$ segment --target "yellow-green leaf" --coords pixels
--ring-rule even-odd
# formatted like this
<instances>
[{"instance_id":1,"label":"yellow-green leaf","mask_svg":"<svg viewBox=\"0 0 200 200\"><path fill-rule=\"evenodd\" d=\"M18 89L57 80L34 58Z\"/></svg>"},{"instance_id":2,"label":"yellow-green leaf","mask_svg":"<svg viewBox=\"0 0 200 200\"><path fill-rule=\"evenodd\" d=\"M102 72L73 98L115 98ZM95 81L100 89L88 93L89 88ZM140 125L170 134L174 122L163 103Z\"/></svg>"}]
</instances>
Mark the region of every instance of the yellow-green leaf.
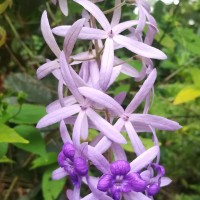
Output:
<instances>
[{"instance_id":1,"label":"yellow-green leaf","mask_svg":"<svg viewBox=\"0 0 200 200\"><path fill-rule=\"evenodd\" d=\"M192 77L195 87L200 88L200 69L196 68L192 68L191 70L190 68L190 73Z\"/></svg>"},{"instance_id":2,"label":"yellow-green leaf","mask_svg":"<svg viewBox=\"0 0 200 200\"><path fill-rule=\"evenodd\" d=\"M0 157L0 163L13 163L16 162L12 160L5 156L4 155L1 159Z\"/></svg>"},{"instance_id":3,"label":"yellow-green leaf","mask_svg":"<svg viewBox=\"0 0 200 200\"><path fill-rule=\"evenodd\" d=\"M0 4L0 14L2 14L7 8L9 4L9 1L5 0L4 2Z\"/></svg>"},{"instance_id":4,"label":"yellow-green leaf","mask_svg":"<svg viewBox=\"0 0 200 200\"><path fill-rule=\"evenodd\" d=\"M3 46L6 41L6 32L4 28L0 26L0 47Z\"/></svg>"},{"instance_id":5,"label":"yellow-green leaf","mask_svg":"<svg viewBox=\"0 0 200 200\"><path fill-rule=\"evenodd\" d=\"M4 124L0 124L0 142L7 143L29 143L29 141L20 136L15 130L11 128Z\"/></svg>"},{"instance_id":6,"label":"yellow-green leaf","mask_svg":"<svg viewBox=\"0 0 200 200\"><path fill-rule=\"evenodd\" d=\"M196 89L195 87L191 87L189 88L185 88L180 91L175 98L174 103L176 105L188 102L193 100L197 98L198 97L200 97L200 89Z\"/></svg>"}]
</instances>

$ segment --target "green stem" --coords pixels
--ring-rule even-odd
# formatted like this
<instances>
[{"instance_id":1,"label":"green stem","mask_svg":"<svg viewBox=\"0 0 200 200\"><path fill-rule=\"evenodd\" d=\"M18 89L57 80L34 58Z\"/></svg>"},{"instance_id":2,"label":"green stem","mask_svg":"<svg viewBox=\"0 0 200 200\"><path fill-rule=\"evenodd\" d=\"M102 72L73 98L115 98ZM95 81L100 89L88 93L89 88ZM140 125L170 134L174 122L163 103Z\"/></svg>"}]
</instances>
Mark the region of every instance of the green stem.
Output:
<instances>
[{"instance_id":1,"label":"green stem","mask_svg":"<svg viewBox=\"0 0 200 200\"><path fill-rule=\"evenodd\" d=\"M127 3L124 1L122 2L116 6L103 12L104 14L108 14L112 12L116 9L125 5Z\"/></svg>"},{"instance_id":2,"label":"green stem","mask_svg":"<svg viewBox=\"0 0 200 200\"><path fill-rule=\"evenodd\" d=\"M18 180L18 179L17 175L12 181L12 182L6 193L6 194L3 200L8 200L10 195L11 194L14 187Z\"/></svg>"},{"instance_id":3,"label":"green stem","mask_svg":"<svg viewBox=\"0 0 200 200\"><path fill-rule=\"evenodd\" d=\"M17 31L12 23L12 22L8 15L5 13L4 16L10 27L15 37L19 40L21 44L24 48L24 50L25 48L30 57L33 57L33 53L32 52L27 46L21 39Z\"/></svg>"}]
</instances>

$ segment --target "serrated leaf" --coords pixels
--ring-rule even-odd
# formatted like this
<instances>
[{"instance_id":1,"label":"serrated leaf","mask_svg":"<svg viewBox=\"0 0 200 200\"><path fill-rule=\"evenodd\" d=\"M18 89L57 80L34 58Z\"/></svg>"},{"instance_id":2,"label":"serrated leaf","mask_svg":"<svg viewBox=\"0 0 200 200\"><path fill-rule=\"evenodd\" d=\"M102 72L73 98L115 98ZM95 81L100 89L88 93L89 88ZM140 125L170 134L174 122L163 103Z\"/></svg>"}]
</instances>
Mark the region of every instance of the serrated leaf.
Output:
<instances>
[{"instance_id":1,"label":"serrated leaf","mask_svg":"<svg viewBox=\"0 0 200 200\"><path fill-rule=\"evenodd\" d=\"M20 136L13 128L11 128L4 124L0 124L0 142L7 143L27 143L25 144L29 143L29 141Z\"/></svg>"},{"instance_id":2,"label":"serrated leaf","mask_svg":"<svg viewBox=\"0 0 200 200\"><path fill-rule=\"evenodd\" d=\"M55 170L55 167L52 167L50 168L44 172L42 179L42 189L44 200L55 200L61 192L62 191L65 184L66 180L65 178L59 180L55 180L57 181L51 179L52 171Z\"/></svg>"},{"instance_id":3,"label":"serrated leaf","mask_svg":"<svg viewBox=\"0 0 200 200\"><path fill-rule=\"evenodd\" d=\"M200 89L196 89L195 87L191 87L189 88L185 88L180 91L175 98L174 103L176 105L188 102L193 100L199 97L200 97Z\"/></svg>"},{"instance_id":4,"label":"serrated leaf","mask_svg":"<svg viewBox=\"0 0 200 200\"><path fill-rule=\"evenodd\" d=\"M6 32L4 28L0 26L0 47L4 45L6 41Z\"/></svg>"},{"instance_id":5,"label":"serrated leaf","mask_svg":"<svg viewBox=\"0 0 200 200\"><path fill-rule=\"evenodd\" d=\"M0 163L14 163L16 162L11 159L5 156L4 155L1 159L0 157Z\"/></svg>"},{"instance_id":6,"label":"serrated leaf","mask_svg":"<svg viewBox=\"0 0 200 200\"><path fill-rule=\"evenodd\" d=\"M19 114L15 115L17 116L15 117L8 121L18 124L36 124L39 120L40 119L46 114L45 107L40 105L27 104L23 104L21 109L19 113ZM16 113L19 111L19 105L15 105L17 106L9 106L7 110L7 112L15 114Z\"/></svg>"},{"instance_id":7,"label":"serrated leaf","mask_svg":"<svg viewBox=\"0 0 200 200\"><path fill-rule=\"evenodd\" d=\"M8 148L8 144L6 143L0 143L0 158L1 158L6 155Z\"/></svg>"},{"instance_id":8,"label":"serrated leaf","mask_svg":"<svg viewBox=\"0 0 200 200\"><path fill-rule=\"evenodd\" d=\"M50 152L50 154L49 152L45 158L43 157L39 157L34 160L33 160L31 169L34 169L40 167L46 166L57 162L57 154L54 152Z\"/></svg>"},{"instance_id":9,"label":"serrated leaf","mask_svg":"<svg viewBox=\"0 0 200 200\"><path fill-rule=\"evenodd\" d=\"M47 153L46 151L44 139L42 137L39 131L39 130L32 126L24 125L19 125L14 128L16 132L20 134L21 136L30 141L29 144L15 144L17 147L26 151L39 155L43 157L45 157Z\"/></svg>"}]
</instances>

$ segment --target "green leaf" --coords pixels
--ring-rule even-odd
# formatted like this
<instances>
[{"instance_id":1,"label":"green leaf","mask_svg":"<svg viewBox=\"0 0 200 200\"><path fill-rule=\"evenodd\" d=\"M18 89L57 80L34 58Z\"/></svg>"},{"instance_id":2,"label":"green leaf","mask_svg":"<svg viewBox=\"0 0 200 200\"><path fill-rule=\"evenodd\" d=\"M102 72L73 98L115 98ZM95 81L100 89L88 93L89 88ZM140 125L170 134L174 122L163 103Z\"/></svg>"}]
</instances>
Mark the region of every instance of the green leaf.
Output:
<instances>
[{"instance_id":1,"label":"green leaf","mask_svg":"<svg viewBox=\"0 0 200 200\"><path fill-rule=\"evenodd\" d=\"M154 146L154 144L152 140L148 138L145 138L141 137L139 138L143 141L142 142L146 149L149 149L150 147ZM132 152L134 152L134 150L131 143L129 139L127 139L127 144L124 144L122 145L125 151Z\"/></svg>"},{"instance_id":2,"label":"green leaf","mask_svg":"<svg viewBox=\"0 0 200 200\"><path fill-rule=\"evenodd\" d=\"M7 158L9 157L3 156L4 157L0 158L0 163L15 163L15 161L12 161L14 160Z\"/></svg>"},{"instance_id":3,"label":"green leaf","mask_svg":"<svg viewBox=\"0 0 200 200\"><path fill-rule=\"evenodd\" d=\"M6 41L6 32L4 28L0 26L0 47L4 45Z\"/></svg>"},{"instance_id":4,"label":"green leaf","mask_svg":"<svg viewBox=\"0 0 200 200\"><path fill-rule=\"evenodd\" d=\"M200 69L195 68L191 68L193 69L190 69L190 72L194 83L195 87L200 88Z\"/></svg>"},{"instance_id":5,"label":"green leaf","mask_svg":"<svg viewBox=\"0 0 200 200\"><path fill-rule=\"evenodd\" d=\"M130 89L130 84L123 84L114 89L113 94L116 95L121 92L128 92Z\"/></svg>"},{"instance_id":6,"label":"green leaf","mask_svg":"<svg viewBox=\"0 0 200 200\"><path fill-rule=\"evenodd\" d=\"M40 167L46 166L57 162L57 154L54 152L50 152L50 154L49 152L45 158L43 157L39 157L35 159L32 163L32 165L31 169L34 169Z\"/></svg>"},{"instance_id":7,"label":"green leaf","mask_svg":"<svg viewBox=\"0 0 200 200\"><path fill-rule=\"evenodd\" d=\"M56 98L57 93L56 92L56 83L55 85L56 80L55 80L50 77L48 77L43 80L38 80L35 78L27 74L21 73L15 73L13 74L8 76L4 82L4 86L8 89L14 92L20 92L22 91L28 95L27 97L27 101L37 103L44 104L42 103L46 104L48 103L55 98Z\"/></svg>"},{"instance_id":8,"label":"green leaf","mask_svg":"<svg viewBox=\"0 0 200 200\"><path fill-rule=\"evenodd\" d=\"M7 143L27 143L25 144L29 143L29 141L20 136L13 128L11 128L4 124L0 124L0 142Z\"/></svg>"},{"instance_id":9,"label":"green leaf","mask_svg":"<svg viewBox=\"0 0 200 200\"><path fill-rule=\"evenodd\" d=\"M39 130L32 126L26 125L19 125L14 128L16 132L20 134L21 136L30 141L30 143L28 144L15 144L15 146L17 146L19 148L32 153L37 154L41 156L45 157L47 153L46 152L45 144L44 140L40 134Z\"/></svg>"},{"instance_id":10,"label":"green leaf","mask_svg":"<svg viewBox=\"0 0 200 200\"><path fill-rule=\"evenodd\" d=\"M50 167L49 169L44 172L42 179L42 189L44 200L55 200L61 192L63 190L66 180L65 178L58 180L53 180L51 179L52 171L56 169L54 167Z\"/></svg>"},{"instance_id":11,"label":"green leaf","mask_svg":"<svg viewBox=\"0 0 200 200\"><path fill-rule=\"evenodd\" d=\"M7 152L8 148L8 144L6 143L0 143L0 158L4 156L5 156L5 155Z\"/></svg>"},{"instance_id":12,"label":"green leaf","mask_svg":"<svg viewBox=\"0 0 200 200\"><path fill-rule=\"evenodd\" d=\"M176 105L188 102L193 100L197 98L198 97L200 97L200 89L196 89L195 87L191 87L189 88L185 88L180 91L175 98L174 103Z\"/></svg>"},{"instance_id":13,"label":"green leaf","mask_svg":"<svg viewBox=\"0 0 200 200\"><path fill-rule=\"evenodd\" d=\"M0 4L0 14L2 14L7 8L9 4L10 3L6 0L4 2Z\"/></svg>"},{"instance_id":14,"label":"green leaf","mask_svg":"<svg viewBox=\"0 0 200 200\"><path fill-rule=\"evenodd\" d=\"M23 104L21 109L19 113L19 114L15 115L17 116L13 118L9 121L18 124L36 124L39 120L40 119L46 114L45 107L40 105L24 104ZM9 106L7 110L11 113L12 111L13 115L19 111L19 106L15 105L17 106Z\"/></svg>"}]
</instances>

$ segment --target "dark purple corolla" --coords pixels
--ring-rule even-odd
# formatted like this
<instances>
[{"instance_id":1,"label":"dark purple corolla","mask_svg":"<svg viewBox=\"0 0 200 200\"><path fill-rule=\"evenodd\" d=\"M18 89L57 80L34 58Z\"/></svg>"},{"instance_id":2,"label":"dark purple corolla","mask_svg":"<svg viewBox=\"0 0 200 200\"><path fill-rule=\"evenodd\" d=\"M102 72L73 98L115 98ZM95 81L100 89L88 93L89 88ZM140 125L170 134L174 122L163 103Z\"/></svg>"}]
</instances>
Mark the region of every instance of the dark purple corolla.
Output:
<instances>
[{"instance_id":1,"label":"dark purple corolla","mask_svg":"<svg viewBox=\"0 0 200 200\"><path fill-rule=\"evenodd\" d=\"M146 191L148 196L153 196L157 194L159 191L161 186L162 187L163 187L171 183L171 179L167 178L169 177L164 177L165 173L165 168L161 165L154 163L145 171L144 171L140 174L144 181L145 180L147 184L147 186Z\"/></svg>"},{"instance_id":2,"label":"dark purple corolla","mask_svg":"<svg viewBox=\"0 0 200 200\"><path fill-rule=\"evenodd\" d=\"M145 181L140 177L139 173L130 172L131 168L129 163L127 161L123 160L118 160L110 164L110 168L111 174L104 174L99 180L97 187L100 190L104 192L108 192L108 194L116 200L119 200L122 193L128 193L132 191L139 192L143 192L147 186L146 181Z\"/></svg>"},{"instance_id":3,"label":"dark purple corolla","mask_svg":"<svg viewBox=\"0 0 200 200\"><path fill-rule=\"evenodd\" d=\"M63 146L62 151L59 153L58 158L58 162L60 167L59 171L63 171L64 174L69 175L71 180L75 186L80 187L80 185L82 177L87 175L88 173L88 167L86 159L83 157L76 155L76 150L74 146L70 142L66 142ZM56 175L57 174L53 173L53 179L56 179Z\"/></svg>"}]
</instances>

